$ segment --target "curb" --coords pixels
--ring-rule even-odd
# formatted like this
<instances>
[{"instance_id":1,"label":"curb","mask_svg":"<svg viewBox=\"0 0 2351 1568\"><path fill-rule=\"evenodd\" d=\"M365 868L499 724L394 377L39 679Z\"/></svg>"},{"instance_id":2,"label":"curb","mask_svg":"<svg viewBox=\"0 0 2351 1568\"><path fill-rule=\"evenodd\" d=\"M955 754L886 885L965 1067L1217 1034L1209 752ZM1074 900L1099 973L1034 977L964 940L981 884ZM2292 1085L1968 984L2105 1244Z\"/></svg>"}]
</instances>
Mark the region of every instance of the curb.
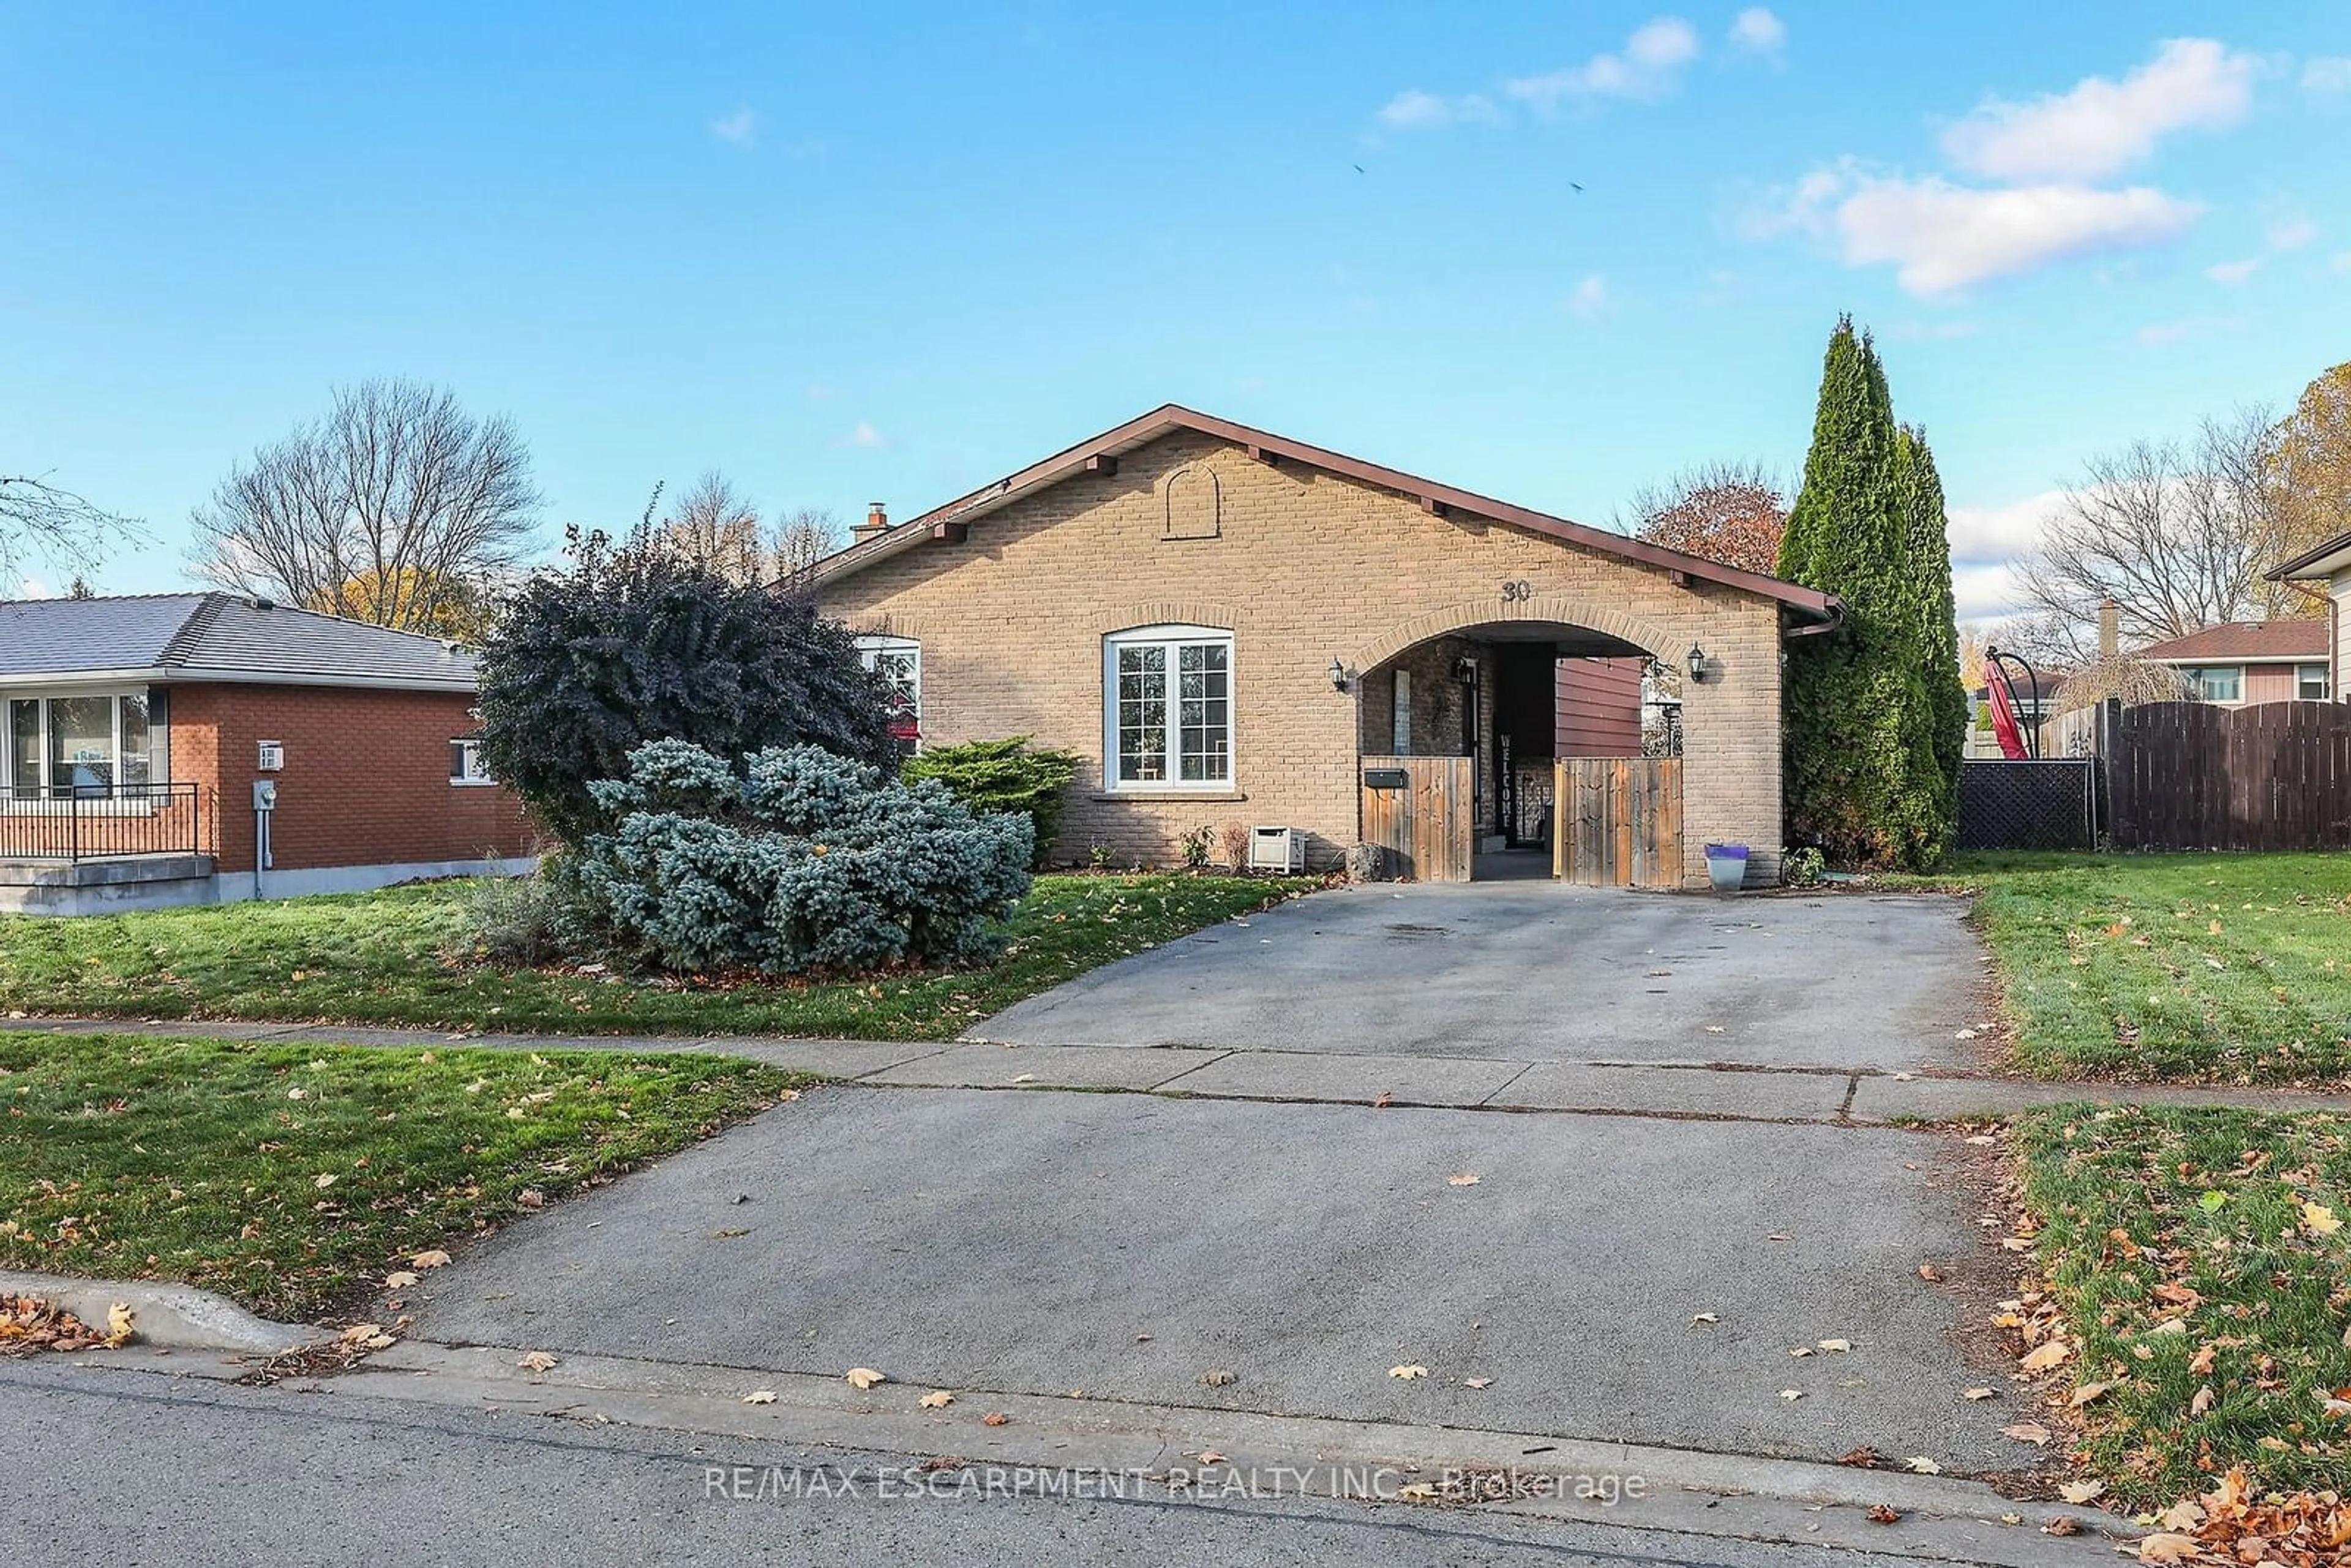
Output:
<instances>
[{"instance_id":1,"label":"curb","mask_svg":"<svg viewBox=\"0 0 2351 1568\"><path fill-rule=\"evenodd\" d=\"M0 1270L0 1291L37 1296L93 1324L104 1325L112 1304L124 1303L133 1312L132 1343L162 1349L278 1355L332 1338L324 1330L263 1320L219 1295L185 1285L81 1280L36 1273Z\"/></svg>"}]
</instances>

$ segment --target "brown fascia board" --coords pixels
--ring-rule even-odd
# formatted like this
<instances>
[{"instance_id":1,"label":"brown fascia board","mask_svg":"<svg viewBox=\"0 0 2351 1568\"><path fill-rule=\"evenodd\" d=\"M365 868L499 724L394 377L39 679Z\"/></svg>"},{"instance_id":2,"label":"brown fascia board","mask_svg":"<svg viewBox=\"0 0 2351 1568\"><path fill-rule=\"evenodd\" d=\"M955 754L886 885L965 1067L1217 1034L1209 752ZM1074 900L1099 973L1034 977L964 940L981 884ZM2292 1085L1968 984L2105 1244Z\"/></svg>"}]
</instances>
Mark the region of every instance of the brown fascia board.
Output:
<instances>
[{"instance_id":1,"label":"brown fascia board","mask_svg":"<svg viewBox=\"0 0 2351 1568\"><path fill-rule=\"evenodd\" d=\"M930 538L934 528L951 520L967 521L1033 490L1084 470L1089 458L1115 455L1179 429L1190 430L1237 444L1266 458L1285 459L1416 499L1425 506L1491 519L1577 546L1768 598L1817 622L1833 625L1842 615L1842 604L1834 595L1530 509L1169 403L833 555L814 569L819 582L852 572Z\"/></svg>"},{"instance_id":2,"label":"brown fascia board","mask_svg":"<svg viewBox=\"0 0 2351 1568\"><path fill-rule=\"evenodd\" d=\"M2264 575L2265 580L2285 580L2291 579L2323 579L2351 567L2351 531L2322 543L2314 549L2267 571ZM2335 556L2343 556L2344 559L2334 562L2324 570L2313 570Z\"/></svg>"}]
</instances>

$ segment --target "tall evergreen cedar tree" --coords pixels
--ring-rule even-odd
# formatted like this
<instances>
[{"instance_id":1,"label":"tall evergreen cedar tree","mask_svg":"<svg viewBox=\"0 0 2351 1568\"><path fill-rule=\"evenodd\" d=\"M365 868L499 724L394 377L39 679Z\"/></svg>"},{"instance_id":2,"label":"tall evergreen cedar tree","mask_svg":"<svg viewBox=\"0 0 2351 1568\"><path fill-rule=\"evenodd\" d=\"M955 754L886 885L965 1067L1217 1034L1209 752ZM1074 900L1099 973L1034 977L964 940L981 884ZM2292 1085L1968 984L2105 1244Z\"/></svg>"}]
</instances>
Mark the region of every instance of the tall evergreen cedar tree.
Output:
<instances>
[{"instance_id":1,"label":"tall evergreen cedar tree","mask_svg":"<svg viewBox=\"0 0 2351 1568\"><path fill-rule=\"evenodd\" d=\"M1871 340L1841 318L1826 351L1812 446L1781 548L1780 576L1842 597L1846 613L1838 631L1792 644L1784 689L1786 801L1792 842L1818 845L1835 862L1867 867L1931 870L1948 854L1955 833L1957 775L1967 702L1959 682L1943 496L1930 452L1921 433L1896 425L1886 377Z\"/></svg>"},{"instance_id":2,"label":"tall evergreen cedar tree","mask_svg":"<svg viewBox=\"0 0 2351 1568\"><path fill-rule=\"evenodd\" d=\"M864 667L852 632L820 617L808 600L732 581L644 533L616 549L604 534L572 531L568 570L535 574L507 602L483 654L480 702L483 760L568 845L608 826L589 789L591 781L628 778L627 753L644 741L686 740L728 758L769 747L808 744L894 773L898 759L885 683Z\"/></svg>"}]
</instances>

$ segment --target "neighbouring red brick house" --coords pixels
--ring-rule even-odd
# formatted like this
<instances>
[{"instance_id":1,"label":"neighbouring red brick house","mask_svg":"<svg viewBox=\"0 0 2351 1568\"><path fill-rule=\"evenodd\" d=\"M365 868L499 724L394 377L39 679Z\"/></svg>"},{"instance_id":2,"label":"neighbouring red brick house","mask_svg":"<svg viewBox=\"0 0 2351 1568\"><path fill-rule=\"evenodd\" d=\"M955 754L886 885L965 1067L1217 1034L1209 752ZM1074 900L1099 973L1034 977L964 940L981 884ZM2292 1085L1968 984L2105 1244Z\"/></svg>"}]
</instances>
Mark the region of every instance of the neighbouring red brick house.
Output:
<instances>
[{"instance_id":1,"label":"neighbouring red brick house","mask_svg":"<svg viewBox=\"0 0 2351 1568\"><path fill-rule=\"evenodd\" d=\"M482 773L474 739L476 667L471 652L436 640L221 592L0 602L0 909L61 914L368 888L478 869L486 858L524 859L535 852L535 835L516 799Z\"/></svg>"}]
</instances>

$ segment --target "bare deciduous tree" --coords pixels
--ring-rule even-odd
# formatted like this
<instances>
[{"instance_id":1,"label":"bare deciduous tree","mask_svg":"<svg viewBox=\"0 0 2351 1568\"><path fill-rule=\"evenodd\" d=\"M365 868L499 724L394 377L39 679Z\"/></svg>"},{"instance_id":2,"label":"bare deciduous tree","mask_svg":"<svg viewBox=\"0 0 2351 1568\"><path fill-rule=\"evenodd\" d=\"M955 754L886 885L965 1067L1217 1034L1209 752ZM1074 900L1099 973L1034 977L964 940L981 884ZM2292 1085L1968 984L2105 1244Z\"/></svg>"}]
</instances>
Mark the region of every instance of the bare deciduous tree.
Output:
<instances>
[{"instance_id":1,"label":"bare deciduous tree","mask_svg":"<svg viewBox=\"0 0 2351 1568\"><path fill-rule=\"evenodd\" d=\"M79 570L97 566L107 545L138 543L143 537L135 522L101 508L82 497L34 476L0 474L0 587L13 586L17 569L33 559Z\"/></svg>"},{"instance_id":2,"label":"bare deciduous tree","mask_svg":"<svg viewBox=\"0 0 2351 1568\"><path fill-rule=\"evenodd\" d=\"M847 537L837 517L829 512L803 507L779 521L775 540L775 557L778 581L795 585L804 583L816 563L843 547Z\"/></svg>"},{"instance_id":3,"label":"bare deciduous tree","mask_svg":"<svg viewBox=\"0 0 2351 1568\"><path fill-rule=\"evenodd\" d=\"M2180 636L2220 622L2306 613L2304 597L2262 580L2263 571L2283 558L2283 526L2270 474L2273 422L2265 411L2250 407L2205 422L2190 444L2141 440L2092 459L2059 509L2045 520L2042 542L2018 563L2025 611L2001 641L2032 642L2078 664L2095 655L2098 605L2109 596L2116 601L2124 643L2134 646Z\"/></svg>"},{"instance_id":4,"label":"bare deciduous tree","mask_svg":"<svg viewBox=\"0 0 2351 1568\"><path fill-rule=\"evenodd\" d=\"M454 605L476 601L483 585L512 570L529 546L540 497L532 482L528 451L507 417L477 418L461 408L450 392L405 381L373 380L337 392L328 415L257 451L217 485L209 505L193 513L195 572L215 584L407 630L434 631Z\"/></svg>"},{"instance_id":5,"label":"bare deciduous tree","mask_svg":"<svg viewBox=\"0 0 2351 1568\"><path fill-rule=\"evenodd\" d=\"M741 497L731 480L716 470L706 470L656 527L655 533L663 544L733 582L755 585L768 580L769 570L762 520L757 508Z\"/></svg>"},{"instance_id":6,"label":"bare deciduous tree","mask_svg":"<svg viewBox=\"0 0 2351 1568\"><path fill-rule=\"evenodd\" d=\"M1761 464L1716 460L1698 465L1635 492L1628 505L1632 533L1639 538L1767 576L1776 574L1779 549L1787 517L1786 499L1772 476Z\"/></svg>"}]
</instances>

